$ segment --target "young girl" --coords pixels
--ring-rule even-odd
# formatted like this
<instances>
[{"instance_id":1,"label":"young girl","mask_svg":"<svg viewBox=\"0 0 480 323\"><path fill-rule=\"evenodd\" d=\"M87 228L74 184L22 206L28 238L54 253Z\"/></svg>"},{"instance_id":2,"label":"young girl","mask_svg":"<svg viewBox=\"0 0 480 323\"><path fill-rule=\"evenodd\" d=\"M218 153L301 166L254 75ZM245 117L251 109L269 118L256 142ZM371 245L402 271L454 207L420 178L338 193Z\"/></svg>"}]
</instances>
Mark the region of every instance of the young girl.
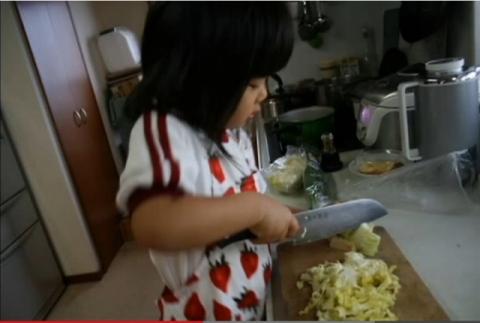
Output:
<instances>
[{"instance_id":1,"label":"young girl","mask_svg":"<svg viewBox=\"0 0 480 323\"><path fill-rule=\"evenodd\" d=\"M298 231L298 223L289 209L263 194L266 186L256 167L251 142L242 127L259 112L262 101L267 97L266 77L285 66L291 54L293 43L292 23L286 5L279 3L236 2L230 3L213 2L207 3L168 2L155 4L148 13L142 44L142 58L143 80L128 104L138 118L131 132L128 159L120 180L117 202L123 213L132 215L132 231L137 242L149 248L152 261L163 282L157 304L162 320L257 320L262 318L267 288L271 278L271 261L268 243L291 237ZM226 244L221 242L226 238L247 228L259 238Z\"/></svg>"}]
</instances>

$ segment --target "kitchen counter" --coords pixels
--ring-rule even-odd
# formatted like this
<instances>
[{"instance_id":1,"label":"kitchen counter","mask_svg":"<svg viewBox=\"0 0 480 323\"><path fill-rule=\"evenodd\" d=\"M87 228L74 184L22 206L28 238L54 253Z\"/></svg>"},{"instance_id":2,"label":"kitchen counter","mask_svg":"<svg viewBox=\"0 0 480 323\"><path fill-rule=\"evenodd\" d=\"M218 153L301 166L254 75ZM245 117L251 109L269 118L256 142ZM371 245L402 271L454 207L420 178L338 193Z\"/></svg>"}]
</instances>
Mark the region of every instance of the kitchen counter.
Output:
<instances>
[{"instance_id":1,"label":"kitchen counter","mask_svg":"<svg viewBox=\"0 0 480 323\"><path fill-rule=\"evenodd\" d=\"M452 320L472 320L480 318L480 204L471 210L456 214L435 214L424 212L418 212L405 209L388 209L389 214L373 223L385 227L432 293ZM337 184L337 190L341 196L342 189L358 177L345 168L333 174ZM302 196L286 197L269 191L271 196L290 206L300 208L306 207L306 203ZM272 289L267 304L267 320L275 320L275 314L286 309L275 308L275 298L280 297L279 292ZM257 147L259 155L264 154L259 160L261 166L265 167L268 155L262 145L261 127L257 133ZM358 152L342 153L341 158L346 166ZM274 270L274 278L279 279L278 272Z\"/></svg>"}]
</instances>

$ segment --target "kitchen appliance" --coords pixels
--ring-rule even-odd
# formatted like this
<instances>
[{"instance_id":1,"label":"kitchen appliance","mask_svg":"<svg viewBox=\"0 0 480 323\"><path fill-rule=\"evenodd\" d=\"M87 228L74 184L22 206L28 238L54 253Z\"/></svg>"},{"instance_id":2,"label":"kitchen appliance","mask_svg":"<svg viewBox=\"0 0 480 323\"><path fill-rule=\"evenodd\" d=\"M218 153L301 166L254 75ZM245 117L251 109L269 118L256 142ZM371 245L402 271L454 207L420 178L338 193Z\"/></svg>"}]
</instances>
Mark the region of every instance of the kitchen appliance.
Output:
<instances>
[{"instance_id":1,"label":"kitchen appliance","mask_svg":"<svg viewBox=\"0 0 480 323\"><path fill-rule=\"evenodd\" d=\"M115 27L101 32L97 40L99 50L107 70L110 75L116 75L131 72L131 71L140 69L140 63L141 59L139 43L135 34L125 27Z\"/></svg>"},{"instance_id":2,"label":"kitchen appliance","mask_svg":"<svg viewBox=\"0 0 480 323\"><path fill-rule=\"evenodd\" d=\"M424 64L416 64L408 67L396 73L380 79L361 83L354 88L351 93L353 99L354 111L357 124L356 137L368 148L383 150L390 149L397 150L401 150L400 128L398 127L399 119L399 98L397 90L399 84L405 82L417 80L423 73ZM408 119L413 120L414 103L413 94L409 93L406 96L407 111Z\"/></svg>"},{"instance_id":3,"label":"kitchen appliance","mask_svg":"<svg viewBox=\"0 0 480 323\"><path fill-rule=\"evenodd\" d=\"M308 243L328 238L337 234L356 228L361 224L365 222L370 222L387 214L388 213L384 206L377 201L372 199L357 199L355 200L297 213L296 217L299 223L301 229L297 236L287 241L296 245ZM234 242L249 239L256 239L257 237L249 230L245 230L228 238L221 242L219 246L224 246Z\"/></svg>"},{"instance_id":4,"label":"kitchen appliance","mask_svg":"<svg viewBox=\"0 0 480 323\"><path fill-rule=\"evenodd\" d=\"M399 124L401 131L402 152L408 160L430 159L453 151L469 149L478 166L479 146L479 138L480 118L478 92L478 80L480 72L480 68L472 67L468 68L464 67L464 58L448 58L426 62L427 76L411 82L400 83L398 87L398 96L400 100L400 113ZM415 111L413 120L408 119L408 111L411 101L407 97L414 94L414 101ZM410 94L406 91L414 89ZM414 137L415 144L411 143ZM411 129L414 129L412 137Z\"/></svg>"}]
</instances>

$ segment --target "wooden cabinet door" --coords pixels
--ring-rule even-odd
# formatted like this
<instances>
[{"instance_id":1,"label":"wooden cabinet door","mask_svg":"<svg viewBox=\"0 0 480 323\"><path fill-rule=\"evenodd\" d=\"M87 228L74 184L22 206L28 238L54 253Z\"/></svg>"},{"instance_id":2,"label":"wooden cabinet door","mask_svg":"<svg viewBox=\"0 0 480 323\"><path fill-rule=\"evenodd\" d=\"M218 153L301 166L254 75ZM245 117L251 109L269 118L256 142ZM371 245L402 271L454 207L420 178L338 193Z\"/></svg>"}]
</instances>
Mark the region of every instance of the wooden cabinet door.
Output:
<instances>
[{"instance_id":1,"label":"wooden cabinet door","mask_svg":"<svg viewBox=\"0 0 480 323\"><path fill-rule=\"evenodd\" d=\"M81 204L83 212L104 270L107 268L122 242L119 227L119 217L115 204L115 197L118 186L118 176L102 122L77 39L67 2L17 2L17 8L30 48L65 158ZM52 196L52 202L56 201Z\"/></svg>"}]
</instances>

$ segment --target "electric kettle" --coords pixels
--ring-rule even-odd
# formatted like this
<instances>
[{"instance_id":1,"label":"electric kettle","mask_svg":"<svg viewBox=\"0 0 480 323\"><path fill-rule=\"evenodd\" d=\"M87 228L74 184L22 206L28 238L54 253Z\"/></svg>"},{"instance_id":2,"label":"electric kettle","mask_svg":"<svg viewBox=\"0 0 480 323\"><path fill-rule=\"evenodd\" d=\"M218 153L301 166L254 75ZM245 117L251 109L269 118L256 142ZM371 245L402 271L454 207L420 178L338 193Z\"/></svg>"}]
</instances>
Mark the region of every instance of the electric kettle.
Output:
<instances>
[{"instance_id":1,"label":"electric kettle","mask_svg":"<svg viewBox=\"0 0 480 323\"><path fill-rule=\"evenodd\" d=\"M415 81L398 84L398 94L400 105L400 115L399 122L403 155L408 159L413 161L423 159L430 159L454 151L468 149L479 163L480 141L479 82L480 67L464 67L464 58L446 58L427 62L425 66L427 72L425 76ZM407 112L407 93L413 93L415 113L412 124L408 121ZM415 145L411 145L412 139L409 133L412 127Z\"/></svg>"}]
</instances>

